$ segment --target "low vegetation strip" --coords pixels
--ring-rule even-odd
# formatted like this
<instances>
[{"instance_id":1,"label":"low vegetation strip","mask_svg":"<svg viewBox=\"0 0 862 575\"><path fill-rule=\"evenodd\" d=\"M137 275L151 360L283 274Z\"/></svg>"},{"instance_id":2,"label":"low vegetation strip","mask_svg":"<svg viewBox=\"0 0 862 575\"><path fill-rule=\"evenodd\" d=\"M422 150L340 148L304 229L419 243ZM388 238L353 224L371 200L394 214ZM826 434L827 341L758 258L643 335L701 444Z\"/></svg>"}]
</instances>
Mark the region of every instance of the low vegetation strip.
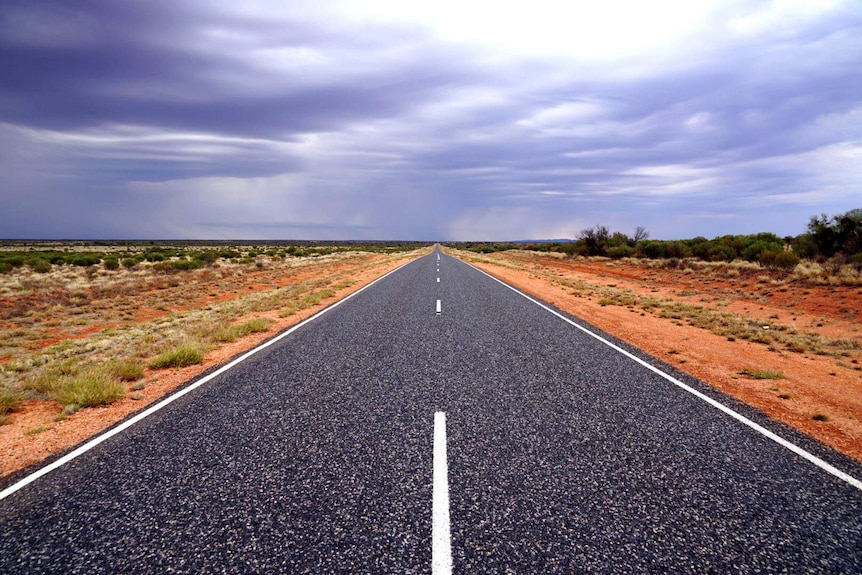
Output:
<instances>
[{"instance_id":1,"label":"low vegetation strip","mask_svg":"<svg viewBox=\"0 0 862 575\"><path fill-rule=\"evenodd\" d=\"M169 380L173 386L194 375L188 369L203 369L227 353L232 354L269 333L295 323L323 303L361 287L361 283L423 252L380 249L377 253L336 250L315 256L289 254L281 258L258 254L255 266L236 261L213 261L211 265L164 273L153 262L136 264L137 268L110 269L62 266L45 275L23 266L0 276L0 294L14 293L16 297L0 298L0 425L0 475L34 462L32 453L24 453L22 461L11 461L12 454L25 452L26 445L48 442L64 444L57 435L83 417L75 414L83 408L108 405L123 398L121 412L137 408L127 402L152 401ZM85 417L94 432L112 421L98 421L103 416Z\"/></svg>"},{"instance_id":2,"label":"low vegetation strip","mask_svg":"<svg viewBox=\"0 0 862 575\"><path fill-rule=\"evenodd\" d=\"M456 254L494 275L565 310L772 415L820 439L858 460L862 460L862 297L862 290L853 285L811 281L811 277L795 281L789 273L746 262L688 262L672 265L662 261L575 256L517 250L485 254L459 250Z\"/></svg>"},{"instance_id":3,"label":"low vegetation strip","mask_svg":"<svg viewBox=\"0 0 862 575\"><path fill-rule=\"evenodd\" d=\"M639 226L632 236L619 232L612 232L605 226L599 225L582 230L575 241L517 242L468 242L446 243L449 247L480 253L490 253L519 249L548 253L559 253L571 256L601 256L615 259L632 258L651 260L667 260L675 265L681 260L693 258L702 262L726 262L743 261L757 264L769 269L792 270L804 259L821 262L830 276L848 276L843 279L855 285L860 284L859 273L862 269L862 207L831 217L826 215L814 216L810 219L807 232L796 236L781 237L769 232L746 235L727 235L710 239L699 237L682 240L649 240L649 231Z\"/></svg>"},{"instance_id":4,"label":"low vegetation strip","mask_svg":"<svg viewBox=\"0 0 862 575\"><path fill-rule=\"evenodd\" d=\"M750 341L787 350L796 353L812 353L840 358L852 356L855 351L862 350L862 341L850 338L828 338L814 332L809 332L774 321L768 321L743 314L685 302L671 297L657 297L651 294L638 293L634 290L565 276L539 269L530 269L532 273L551 283L571 288L570 294L579 297L597 300L600 306L622 306L632 310L644 311L679 324L686 323L729 338ZM466 256L476 262L486 262L517 270L520 266L516 263L491 256ZM601 265L605 260L594 259L595 264ZM633 265L641 264L629 261Z\"/></svg>"}]
</instances>

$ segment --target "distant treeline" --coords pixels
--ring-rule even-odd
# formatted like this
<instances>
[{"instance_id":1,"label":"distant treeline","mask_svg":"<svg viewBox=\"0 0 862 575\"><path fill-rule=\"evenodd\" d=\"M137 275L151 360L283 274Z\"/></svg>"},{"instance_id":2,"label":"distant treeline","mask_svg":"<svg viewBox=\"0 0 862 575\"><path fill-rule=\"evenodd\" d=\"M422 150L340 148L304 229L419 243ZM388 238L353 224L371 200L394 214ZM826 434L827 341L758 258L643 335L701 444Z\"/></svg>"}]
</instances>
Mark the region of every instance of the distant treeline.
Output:
<instances>
[{"instance_id":1,"label":"distant treeline","mask_svg":"<svg viewBox=\"0 0 862 575\"><path fill-rule=\"evenodd\" d=\"M1 243L10 249L0 252L0 273L7 273L15 268L26 266L39 273L49 272L55 264L86 267L101 265L106 269L133 268L143 262L150 262L156 271L169 272L197 269L209 266L221 259L244 264L256 264L260 255L272 258L299 257L317 257L343 251L364 251L390 253L417 249L429 244L414 242L316 242L306 241L284 242L225 242L203 241L172 241L166 244L155 241L105 241L91 242L75 241L66 243L56 241L30 242L13 240ZM49 246L63 249L38 249Z\"/></svg>"},{"instance_id":2,"label":"distant treeline","mask_svg":"<svg viewBox=\"0 0 862 575\"><path fill-rule=\"evenodd\" d=\"M728 235L710 239L699 237L683 240L650 240L648 231L639 227L632 236L619 232L612 232L604 226L583 229L576 240L547 242L464 242L446 244L480 253L487 253L517 249L585 256L602 256L617 259L629 257L652 259L696 258L708 261L724 261L743 260L760 263L764 266L791 269L797 265L801 258L838 263L853 263L862 267L862 207L836 216L812 216L806 233L782 238L770 232L747 235Z\"/></svg>"}]
</instances>

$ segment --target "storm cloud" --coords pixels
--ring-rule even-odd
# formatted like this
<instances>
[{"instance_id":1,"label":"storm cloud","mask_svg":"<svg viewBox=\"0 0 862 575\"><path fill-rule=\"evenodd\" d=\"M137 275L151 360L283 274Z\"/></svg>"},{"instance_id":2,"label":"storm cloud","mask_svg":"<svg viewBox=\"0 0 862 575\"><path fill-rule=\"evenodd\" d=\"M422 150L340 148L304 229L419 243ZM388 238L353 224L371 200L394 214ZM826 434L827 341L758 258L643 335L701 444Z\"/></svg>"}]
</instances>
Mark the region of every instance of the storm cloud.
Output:
<instances>
[{"instance_id":1,"label":"storm cloud","mask_svg":"<svg viewBox=\"0 0 862 575\"><path fill-rule=\"evenodd\" d=\"M656 239L770 231L783 235L801 233L810 215L859 208L862 167L862 11L854 0L818 4L788 1L641 2L574 3L532 2L519 8L440 2L434 9L402 2L331 3L231 2L11 1L0 6L0 236L9 238L512 239L573 237L581 228L600 223L626 232L645 225Z\"/></svg>"}]
</instances>

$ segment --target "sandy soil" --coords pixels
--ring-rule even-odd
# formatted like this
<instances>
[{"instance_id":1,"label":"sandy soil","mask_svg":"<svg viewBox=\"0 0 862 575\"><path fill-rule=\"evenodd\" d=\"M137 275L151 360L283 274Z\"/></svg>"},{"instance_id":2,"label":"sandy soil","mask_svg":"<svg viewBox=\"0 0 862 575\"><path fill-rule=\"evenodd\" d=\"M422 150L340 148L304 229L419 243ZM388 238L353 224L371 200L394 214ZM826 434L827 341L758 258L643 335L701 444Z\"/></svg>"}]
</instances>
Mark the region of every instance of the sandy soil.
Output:
<instances>
[{"instance_id":1,"label":"sandy soil","mask_svg":"<svg viewBox=\"0 0 862 575\"><path fill-rule=\"evenodd\" d=\"M711 385L816 438L862 462L862 353L858 349L835 356L807 352L793 353L759 343L728 338L699 327L644 312L636 306L600 305L600 299L571 288L572 279L596 286L630 290L636 294L667 298L760 319L765 325L781 323L797 327L803 332L862 342L862 290L856 286L820 286L801 283L781 283L782 274L760 270L727 279L723 273L657 269L641 264L554 257L520 252L507 252L477 259L461 252L462 256L489 273L595 325L601 329L669 363ZM780 371L784 377L776 380L756 379L740 374L745 369ZM815 413L827 416L827 422L814 419Z\"/></svg>"},{"instance_id":2,"label":"sandy soil","mask_svg":"<svg viewBox=\"0 0 862 575\"><path fill-rule=\"evenodd\" d=\"M199 293L193 293L188 286L174 286L186 292L185 307L204 306L213 301L222 301L244 294L263 291L301 281L338 274L354 282L318 304L281 319L277 311L253 313L248 317L267 317L275 321L267 331L249 335L234 342L225 344L209 352L202 364L171 370L146 370L145 387L108 406L84 409L61 421L55 420L62 407L56 402L28 400L12 416L12 422L0 427L0 477L16 472L66 450L152 403L212 367L225 363L234 356L250 349L279 332L315 314L325 307L356 291L387 272L403 264L407 260L375 255L369 255L351 262L337 260L330 263L310 265L297 270L295 274L282 274L277 277L266 271L246 273L240 282L219 282L224 291L215 291L212 285L203 286ZM135 321L151 321L166 314L167 310L153 310L149 291L139 297L146 304L138 306ZM71 333L63 333L61 338L80 338L110 326L110 321ZM38 341L39 348L56 341Z\"/></svg>"}]
</instances>

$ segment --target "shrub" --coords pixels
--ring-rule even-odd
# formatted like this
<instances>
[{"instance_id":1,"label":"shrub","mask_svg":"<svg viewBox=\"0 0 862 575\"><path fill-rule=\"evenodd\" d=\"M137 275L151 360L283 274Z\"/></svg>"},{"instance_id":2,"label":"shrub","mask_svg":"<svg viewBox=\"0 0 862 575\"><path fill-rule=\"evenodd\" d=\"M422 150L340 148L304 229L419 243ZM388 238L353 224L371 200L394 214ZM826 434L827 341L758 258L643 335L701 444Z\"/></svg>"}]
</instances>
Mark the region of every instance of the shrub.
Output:
<instances>
[{"instance_id":1,"label":"shrub","mask_svg":"<svg viewBox=\"0 0 862 575\"><path fill-rule=\"evenodd\" d=\"M782 250L784 245L781 239L771 233L763 233L750 236L743 236L735 237L730 243L731 245L744 244L740 254L742 258L748 261L761 261L765 253L769 253L776 254Z\"/></svg>"},{"instance_id":2,"label":"shrub","mask_svg":"<svg viewBox=\"0 0 862 575\"><path fill-rule=\"evenodd\" d=\"M16 254L11 255L3 256L1 261L2 261L8 264L12 267L19 267L24 265L24 257L20 255Z\"/></svg>"},{"instance_id":3,"label":"shrub","mask_svg":"<svg viewBox=\"0 0 862 575\"><path fill-rule=\"evenodd\" d=\"M27 261L27 265L36 273L47 273L51 271L52 267L50 262L40 258L33 258Z\"/></svg>"},{"instance_id":4,"label":"shrub","mask_svg":"<svg viewBox=\"0 0 862 575\"><path fill-rule=\"evenodd\" d=\"M774 259L774 266L779 269L788 271L793 269L800 263L800 259L796 254L791 251L782 251L776 255Z\"/></svg>"},{"instance_id":5,"label":"shrub","mask_svg":"<svg viewBox=\"0 0 862 575\"><path fill-rule=\"evenodd\" d=\"M170 263L170 267L175 270L182 271L187 271L204 267L204 262L200 260L180 260L174 261Z\"/></svg>"},{"instance_id":6,"label":"shrub","mask_svg":"<svg viewBox=\"0 0 862 575\"><path fill-rule=\"evenodd\" d=\"M119 263L118 259L112 258L108 258L103 261L104 267L109 270L115 270L119 268Z\"/></svg>"},{"instance_id":7,"label":"shrub","mask_svg":"<svg viewBox=\"0 0 862 575\"><path fill-rule=\"evenodd\" d=\"M66 262L76 266L87 267L97 265L101 262L101 258L98 256L90 254L74 254L67 259Z\"/></svg>"},{"instance_id":8,"label":"shrub","mask_svg":"<svg viewBox=\"0 0 862 575\"><path fill-rule=\"evenodd\" d=\"M162 353L150 363L150 367L154 369L161 369L173 367L184 367L201 363L204 357L203 351L197 346L190 344L183 344L171 350Z\"/></svg>"},{"instance_id":9,"label":"shrub","mask_svg":"<svg viewBox=\"0 0 862 575\"><path fill-rule=\"evenodd\" d=\"M65 406L90 407L110 404L124 396L125 392L124 386L103 369L97 368L91 368L60 383L54 390L52 396L59 402Z\"/></svg>"},{"instance_id":10,"label":"shrub","mask_svg":"<svg viewBox=\"0 0 862 575\"><path fill-rule=\"evenodd\" d=\"M211 265L213 263L218 259L219 255L217 252L209 250L206 251L197 252L192 255L192 258L195 260L200 261L207 265Z\"/></svg>"},{"instance_id":11,"label":"shrub","mask_svg":"<svg viewBox=\"0 0 862 575\"><path fill-rule=\"evenodd\" d=\"M651 259L657 259L664 256L664 250L662 242L653 240L646 240L639 243L636 247L636 253L641 257L645 257Z\"/></svg>"},{"instance_id":12,"label":"shrub","mask_svg":"<svg viewBox=\"0 0 862 575\"><path fill-rule=\"evenodd\" d=\"M762 265L769 268L773 268L775 260L778 254L779 253L775 251L768 250L760 252L757 258L758 262Z\"/></svg>"},{"instance_id":13,"label":"shrub","mask_svg":"<svg viewBox=\"0 0 862 575\"><path fill-rule=\"evenodd\" d=\"M10 263L3 261L1 262L0 263L0 274L6 274L12 271L13 267Z\"/></svg>"},{"instance_id":14,"label":"shrub","mask_svg":"<svg viewBox=\"0 0 862 575\"><path fill-rule=\"evenodd\" d=\"M714 244L709 249L708 256L711 261L731 261L737 258L737 252L732 246L721 244Z\"/></svg>"},{"instance_id":15,"label":"shrub","mask_svg":"<svg viewBox=\"0 0 862 575\"><path fill-rule=\"evenodd\" d=\"M633 256L634 250L631 246L627 245L618 245L607 249L607 255L614 259L620 259Z\"/></svg>"},{"instance_id":16,"label":"shrub","mask_svg":"<svg viewBox=\"0 0 862 575\"><path fill-rule=\"evenodd\" d=\"M139 263L138 259L129 257L122 259L122 266L128 269L134 267Z\"/></svg>"}]
</instances>

